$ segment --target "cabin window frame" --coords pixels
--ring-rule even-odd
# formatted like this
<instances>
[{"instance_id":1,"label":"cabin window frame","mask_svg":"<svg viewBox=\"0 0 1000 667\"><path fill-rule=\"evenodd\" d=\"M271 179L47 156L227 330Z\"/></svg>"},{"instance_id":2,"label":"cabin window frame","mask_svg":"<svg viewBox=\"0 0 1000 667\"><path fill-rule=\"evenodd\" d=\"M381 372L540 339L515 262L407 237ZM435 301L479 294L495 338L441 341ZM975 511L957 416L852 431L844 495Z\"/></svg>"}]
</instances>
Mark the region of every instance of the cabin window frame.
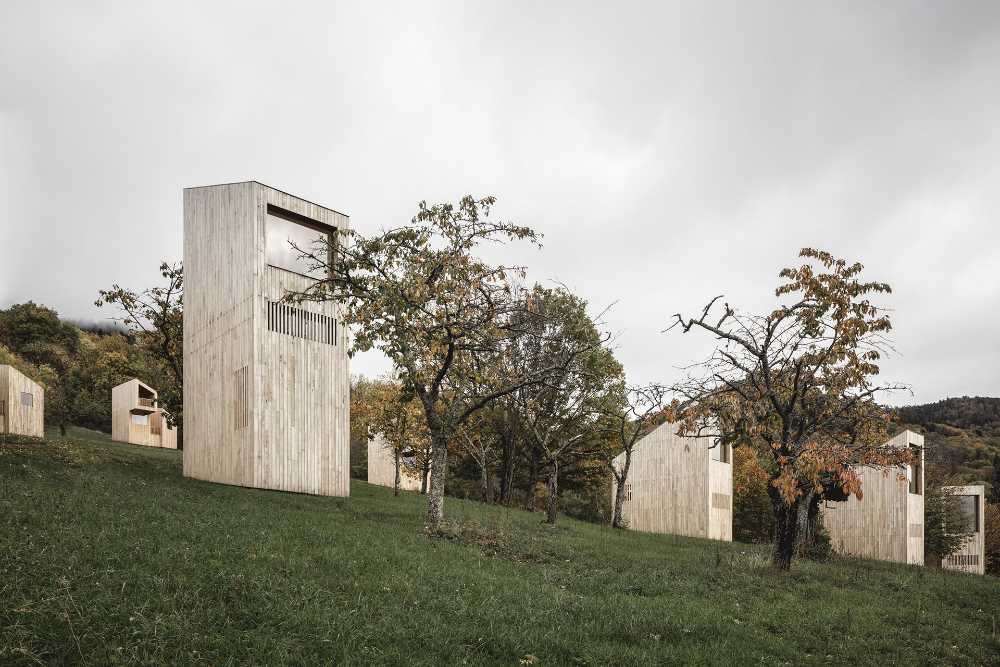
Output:
<instances>
[{"instance_id":1,"label":"cabin window frame","mask_svg":"<svg viewBox=\"0 0 1000 667\"><path fill-rule=\"evenodd\" d=\"M338 228L272 204L267 204L264 225L264 247L265 265L313 280L322 282L332 279L333 274L332 269L336 253L336 248L338 241ZM306 228L325 236L327 240L328 251L326 275L314 275L293 269L283 265L272 262L268 252L268 237L269 221L271 217ZM304 259L298 258L296 262L302 262Z\"/></svg>"},{"instance_id":2,"label":"cabin window frame","mask_svg":"<svg viewBox=\"0 0 1000 667\"><path fill-rule=\"evenodd\" d=\"M971 530L964 531L974 534L980 534L981 511L980 494L956 494L955 498L959 498L960 510L963 524L962 529L968 529L969 525L965 508L960 504L967 499L972 500L971 525Z\"/></svg>"},{"instance_id":3,"label":"cabin window frame","mask_svg":"<svg viewBox=\"0 0 1000 667\"><path fill-rule=\"evenodd\" d=\"M33 409L34 405L34 395L30 392L20 391L20 404L22 408Z\"/></svg>"},{"instance_id":4,"label":"cabin window frame","mask_svg":"<svg viewBox=\"0 0 1000 667\"><path fill-rule=\"evenodd\" d=\"M915 455L914 462L907 465L908 481L908 493L914 495L924 495L923 472L923 461L921 448L915 445L910 445L911 452Z\"/></svg>"},{"instance_id":5,"label":"cabin window frame","mask_svg":"<svg viewBox=\"0 0 1000 667\"><path fill-rule=\"evenodd\" d=\"M138 426L150 426L149 414L131 413L131 417L130 420L133 425Z\"/></svg>"}]
</instances>

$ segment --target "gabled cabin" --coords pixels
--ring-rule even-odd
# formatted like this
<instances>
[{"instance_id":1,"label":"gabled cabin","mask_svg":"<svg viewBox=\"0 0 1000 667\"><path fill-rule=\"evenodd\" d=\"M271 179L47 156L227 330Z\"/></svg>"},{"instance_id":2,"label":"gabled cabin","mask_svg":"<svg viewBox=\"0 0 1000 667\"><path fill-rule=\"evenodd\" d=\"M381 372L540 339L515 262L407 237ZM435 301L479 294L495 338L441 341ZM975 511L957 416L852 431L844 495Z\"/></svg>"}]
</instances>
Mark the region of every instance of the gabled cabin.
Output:
<instances>
[{"instance_id":1,"label":"gabled cabin","mask_svg":"<svg viewBox=\"0 0 1000 667\"><path fill-rule=\"evenodd\" d=\"M44 437L44 388L10 365L0 365L0 432L35 437Z\"/></svg>"},{"instance_id":2,"label":"gabled cabin","mask_svg":"<svg viewBox=\"0 0 1000 667\"><path fill-rule=\"evenodd\" d=\"M633 451L623 507L623 518L630 529L646 532L664 533L732 541L732 453L729 445L717 444L714 437L688 437L677 435L678 424L665 423L638 441ZM612 477L612 503L618 486ZM621 465L624 453L615 459L615 466Z\"/></svg>"},{"instance_id":3,"label":"gabled cabin","mask_svg":"<svg viewBox=\"0 0 1000 667\"><path fill-rule=\"evenodd\" d=\"M909 431L903 431L888 441L887 447L910 447L918 458L913 464L896 469L885 470L868 467L860 468L862 500L853 495L844 502L823 501L822 506L824 525L830 536L833 549L839 553L866 558L919 565L924 565L924 439L922 435Z\"/></svg>"},{"instance_id":4,"label":"gabled cabin","mask_svg":"<svg viewBox=\"0 0 1000 667\"><path fill-rule=\"evenodd\" d=\"M368 440L368 460L367 465L368 483L394 488L395 484L395 460L394 453L381 434L377 434ZM422 487L421 478L421 471L412 455L405 452L400 456L400 490L420 491Z\"/></svg>"},{"instance_id":5,"label":"gabled cabin","mask_svg":"<svg viewBox=\"0 0 1000 667\"><path fill-rule=\"evenodd\" d=\"M166 414L158 402L158 392L137 379L133 379L112 388L112 437L114 441L160 448L177 449L177 431L167 423Z\"/></svg>"},{"instance_id":6,"label":"gabled cabin","mask_svg":"<svg viewBox=\"0 0 1000 667\"><path fill-rule=\"evenodd\" d=\"M984 513L985 487L980 485L942 487L944 491L957 498L960 509L965 532L971 532L957 552L945 558L941 564L943 568L978 574L985 574L985 518Z\"/></svg>"},{"instance_id":7,"label":"gabled cabin","mask_svg":"<svg viewBox=\"0 0 1000 667\"><path fill-rule=\"evenodd\" d=\"M335 242L349 227L348 216L257 182L245 182L184 189L184 427L183 470L186 477L248 487L335 496L349 496L349 393L348 338L337 302L283 302L289 291L300 292L326 276L298 251L314 251L322 241Z\"/></svg>"}]
</instances>

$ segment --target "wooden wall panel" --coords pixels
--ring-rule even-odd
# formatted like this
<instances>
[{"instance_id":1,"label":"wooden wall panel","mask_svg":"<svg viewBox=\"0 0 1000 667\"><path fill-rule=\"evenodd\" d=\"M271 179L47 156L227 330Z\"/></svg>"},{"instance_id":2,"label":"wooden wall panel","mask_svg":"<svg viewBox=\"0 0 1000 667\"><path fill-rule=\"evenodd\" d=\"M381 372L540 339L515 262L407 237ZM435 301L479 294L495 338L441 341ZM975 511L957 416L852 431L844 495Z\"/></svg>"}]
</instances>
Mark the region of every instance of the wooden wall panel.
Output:
<instances>
[{"instance_id":1,"label":"wooden wall panel","mask_svg":"<svg viewBox=\"0 0 1000 667\"><path fill-rule=\"evenodd\" d=\"M377 434L368 441L367 449L368 457L367 461L368 483L393 488L395 484L395 462L393 453L381 435ZM419 471L411 470L401 463L400 488L404 490L415 491L420 491L422 486Z\"/></svg>"},{"instance_id":2,"label":"wooden wall panel","mask_svg":"<svg viewBox=\"0 0 1000 667\"><path fill-rule=\"evenodd\" d=\"M862 500L853 495L845 502L825 502L822 509L825 526L830 535L833 548L839 553L867 558L923 565L923 496L909 493L906 469L880 470L865 467L858 471L862 482ZM923 436L904 430L886 444L896 447L916 446L923 448Z\"/></svg>"},{"instance_id":3,"label":"wooden wall panel","mask_svg":"<svg viewBox=\"0 0 1000 667\"><path fill-rule=\"evenodd\" d=\"M971 485L969 486L952 486L943 488L954 494L961 496L974 496L978 505L978 521L977 532L967 538L958 552L944 559L942 563L942 568L977 574L985 574L985 485Z\"/></svg>"},{"instance_id":4,"label":"wooden wall panel","mask_svg":"<svg viewBox=\"0 0 1000 667\"><path fill-rule=\"evenodd\" d=\"M349 372L346 337L336 303L304 303L291 306L301 315L284 323L291 327L276 331L269 327L270 304L277 303L289 290L299 291L311 284L309 278L266 264L265 227L269 204L337 229L348 229L347 216L255 182L187 189L185 193L185 475L223 483L316 494L346 496L349 492ZM337 322L334 339L320 335L320 317ZM195 309L189 322L189 302Z\"/></svg>"},{"instance_id":5,"label":"wooden wall panel","mask_svg":"<svg viewBox=\"0 0 1000 667\"><path fill-rule=\"evenodd\" d=\"M677 425L668 423L660 426L636 444L627 483L628 493L623 508L623 517L630 528L641 531L730 540L732 533L732 464L710 461L711 438L689 438L676 435ZM728 509L720 507L726 503L717 500L718 507L712 508L712 493L729 498ZM612 501L615 493L615 483L612 479Z\"/></svg>"},{"instance_id":6,"label":"wooden wall panel","mask_svg":"<svg viewBox=\"0 0 1000 667\"><path fill-rule=\"evenodd\" d=\"M3 414L0 418L0 433L9 433L40 438L44 436L44 420L45 398L44 388L10 365L0 365L0 401L4 401ZM31 395L30 405L23 405L22 393Z\"/></svg>"}]
</instances>

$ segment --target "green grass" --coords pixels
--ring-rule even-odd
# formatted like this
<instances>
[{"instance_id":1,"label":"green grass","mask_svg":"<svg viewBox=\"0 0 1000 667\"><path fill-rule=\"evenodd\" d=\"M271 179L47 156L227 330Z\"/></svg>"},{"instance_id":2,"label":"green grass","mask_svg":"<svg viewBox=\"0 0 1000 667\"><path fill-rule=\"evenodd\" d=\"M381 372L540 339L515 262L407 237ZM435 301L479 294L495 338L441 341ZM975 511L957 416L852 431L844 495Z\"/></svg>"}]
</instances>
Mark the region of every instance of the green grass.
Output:
<instances>
[{"instance_id":1,"label":"green grass","mask_svg":"<svg viewBox=\"0 0 1000 667\"><path fill-rule=\"evenodd\" d=\"M535 655L539 665L720 664L999 664L1000 584L996 579L881 563L841 560L828 564L797 563L789 575L772 572L760 547L630 533L563 519L551 530L536 515L449 499L446 511L457 522L448 539L430 539L421 532L422 497L353 482L350 499L323 498L236 488L183 479L179 452L115 444L92 432L73 431L70 439L50 439L48 444L0 444L0 664L90 663L95 664L517 664Z\"/></svg>"}]
</instances>

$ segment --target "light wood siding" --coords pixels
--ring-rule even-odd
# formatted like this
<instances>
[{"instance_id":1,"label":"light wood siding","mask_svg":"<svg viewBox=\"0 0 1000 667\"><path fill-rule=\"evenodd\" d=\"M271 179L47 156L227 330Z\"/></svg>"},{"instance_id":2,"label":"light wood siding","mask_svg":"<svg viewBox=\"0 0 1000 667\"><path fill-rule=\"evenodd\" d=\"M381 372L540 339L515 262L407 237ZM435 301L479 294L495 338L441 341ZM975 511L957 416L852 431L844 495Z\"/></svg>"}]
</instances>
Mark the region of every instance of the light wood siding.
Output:
<instances>
[{"instance_id":1,"label":"light wood siding","mask_svg":"<svg viewBox=\"0 0 1000 667\"><path fill-rule=\"evenodd\" d=\"M393 488L395 487L395 462L393 453L381 435L377 434L369 440L367 446L368 460L367 458L368 483ZM400 488L404 490L421 491L420 471L410 469L401 463Z\"/></svg>"},{"instance_id":2,"label":"light wood siding","mask_svg":"<svg viewBox=\"0 0 1000 667\"><path fill-rule=\"evenodd\" d=\"M708 437L696 438L683 437L676 434L677 424L665 423L643 438L635 446L627 482L628 493L623 508L623 518L631 529L647 532L666 533L724 540L732 540L732 464L711 460L710 451L713 439ZM612 503L617 485L612 478ZM614 464L620 465L623 455L619 455Z\"/></svg>"},{"instance_id":3,"label":"light wood siding","mask_svg":"<svg viewBox=\"0 0 1000 667\"><path fill-rule=\"evenodd\" d=\"M43 387L29 378L10 365L0 365L0 400L3 404L0 416L0 433L7 433L44 438L44 415L45 399ZM21 394L30 395L29 405L26 406Z\"/></svg>"},{"instance_id":4,"label":"light wood siding","mask_svg":"<svg viewBox=\"0 0 1000 667\"><path fill-rule=\"evenodd\" d=\"M972 485L970 486L959 486L943 487L943 489L959 496L972 496L976 498L978 509L977 517L978 527L977 532L967 538L961 548L954 554L944 559L942 563L942 568L977 574L985 574L985 487L981 485Z\"/></svg>"},{"instance_id":5,"label":"light wood siding","mask_svg":"<svg viewBox=\"0 0 1000 667\"><path fill-rule=\"evenodd\" d=\"M252 487L341 496L349 494L349 374L347 344L337 303L301 303L277 312L273 306L290 290L302 290L312 283L309 278L265 264L266 211L269 204L340 231L349 228L347 216L254 182L185 189L185 427L184 474L190 477ZM319 328L334 323L332 336ZM275 328L276 317L282 318L283 328Z\"/></svg>"},{"instance_id":6,"label":"light wood siding","mask_svg":"<svg viewBox=\"0 0 1000 667\"><path fill-rule=\"evenodd\" d=\"M158 393L153 389L135 378L112 388L112 440L132 444L154 447L177 449L176 430L167 425L162 409L158 404ZM149 424L136 424L133 419L134 414L147 416ZM140 388L152 394L152 399L146 402L140 401Z\"/></svg>"},{"instance_id":7,"label":"light wood siding","mask_svg":"<svg viewBox=\"0 0 1000 667\"><path fill-rule=\"evenodd\" d=\"M833 548L839 553L867 558L919 565L923 565L923 495L909 493L905 468L882 470L866 467L858 470L862 484L862 500L853 495L845 502L824 502L822 509L825 526L830 535ZM886 443L894 447L915 446L919 448L922 462L924 441L922 435L909 431L903 431ZM920 487L923 491L923 464L919 468L921 476Z\"/></svg>"}]
</instances>

